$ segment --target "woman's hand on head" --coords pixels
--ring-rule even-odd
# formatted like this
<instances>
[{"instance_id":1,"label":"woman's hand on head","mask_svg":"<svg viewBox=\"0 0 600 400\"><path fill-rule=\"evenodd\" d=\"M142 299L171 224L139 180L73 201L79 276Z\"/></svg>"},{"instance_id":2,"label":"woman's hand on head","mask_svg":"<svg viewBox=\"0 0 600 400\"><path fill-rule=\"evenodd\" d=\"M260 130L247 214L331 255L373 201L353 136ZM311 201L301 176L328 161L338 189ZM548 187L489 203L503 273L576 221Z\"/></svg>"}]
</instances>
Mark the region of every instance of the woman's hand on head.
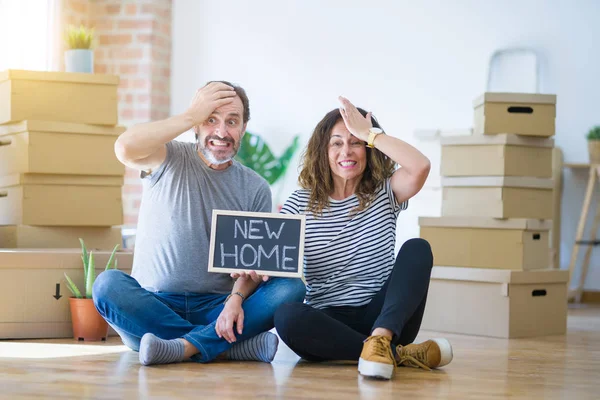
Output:
<instances>
[{"instance_id":1,"label":"woman's hand on head","mask_svg":"<svg viewBox=\"0 0 600 400\"><path fill-rule=\"evenodd\" d=\"M368 140L369 130L372 126L371 119L371 112L369 112L365 118L349 100L342 96L339 96L338 99L342 105L339 108L346 127L351 134L362 140L366 141Z\"/></svg>"}]
</instances>

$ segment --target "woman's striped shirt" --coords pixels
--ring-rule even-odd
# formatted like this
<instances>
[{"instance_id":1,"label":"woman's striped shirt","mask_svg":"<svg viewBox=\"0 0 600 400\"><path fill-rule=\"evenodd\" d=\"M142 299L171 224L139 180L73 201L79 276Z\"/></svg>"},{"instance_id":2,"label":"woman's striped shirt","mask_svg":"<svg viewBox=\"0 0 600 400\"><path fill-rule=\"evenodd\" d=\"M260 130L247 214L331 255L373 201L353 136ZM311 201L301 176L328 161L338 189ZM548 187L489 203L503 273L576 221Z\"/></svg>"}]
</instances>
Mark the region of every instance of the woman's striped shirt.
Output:
<instances>
[{"instance_id":1,"label":"woman's striped shirt","mask_svg":"<svg viewBox=\"0 0 600 400\"><path fill-rule=\"evenodd\" d=\"M377 192L374 200L367 209L351 215L350 211L359 205L357 196L353 195L343 200L329 199L330 207L323 210L323 216L316 216L307 211L310 191L304 189L293 192L280 211L285 214L306 214L306 225L304 255L304 274L307 285L306 302L316 308L343 306L361 306L369 303L374 295L379 291L391 273L395 260L396 221L399 213L407 208L408 200L399 205L395 198L388 179Z\"/></svg>"}]
</instances>

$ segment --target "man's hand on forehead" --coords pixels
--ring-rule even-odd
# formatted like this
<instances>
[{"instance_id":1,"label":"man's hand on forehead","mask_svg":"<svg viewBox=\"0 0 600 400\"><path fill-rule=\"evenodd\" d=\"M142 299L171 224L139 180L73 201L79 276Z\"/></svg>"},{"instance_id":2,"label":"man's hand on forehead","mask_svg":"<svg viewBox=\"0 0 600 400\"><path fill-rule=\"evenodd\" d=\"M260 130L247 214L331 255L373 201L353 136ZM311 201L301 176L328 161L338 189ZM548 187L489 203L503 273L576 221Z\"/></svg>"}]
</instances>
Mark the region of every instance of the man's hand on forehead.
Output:
<instances>
[{"instance_id":1,"label":"man's hand on forehead","mask_svg":"<svg viewBox=\"0 0 600 400\"><path fill-rule=\"evenodd\" d=\"M194 125L198 125L202 123L212 114L215 109L232 102L236 95L234 88L221 82L212 82L199 89L198 89L186 113Z\"/></svg>"}]
</instances>

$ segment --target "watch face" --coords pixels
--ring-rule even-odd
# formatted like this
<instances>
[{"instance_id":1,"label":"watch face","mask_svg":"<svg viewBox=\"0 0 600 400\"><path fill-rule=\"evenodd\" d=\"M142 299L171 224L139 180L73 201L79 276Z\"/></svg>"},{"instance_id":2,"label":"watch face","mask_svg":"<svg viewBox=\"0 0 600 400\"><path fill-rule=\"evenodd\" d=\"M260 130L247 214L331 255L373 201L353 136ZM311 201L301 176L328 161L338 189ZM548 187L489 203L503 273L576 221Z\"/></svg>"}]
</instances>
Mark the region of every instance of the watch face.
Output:
<instances>
[{"instance_id":1,"label":"watch face","mask_svg":"<svg viewBox=\"0 0 600 400\"><path fill-rule=\"evenodd\" d=\"M370 130L370 132L374 133L375 134L381 133L383 132L382 129L374 127L373 126Z\"/></svg>"}]
</instances>

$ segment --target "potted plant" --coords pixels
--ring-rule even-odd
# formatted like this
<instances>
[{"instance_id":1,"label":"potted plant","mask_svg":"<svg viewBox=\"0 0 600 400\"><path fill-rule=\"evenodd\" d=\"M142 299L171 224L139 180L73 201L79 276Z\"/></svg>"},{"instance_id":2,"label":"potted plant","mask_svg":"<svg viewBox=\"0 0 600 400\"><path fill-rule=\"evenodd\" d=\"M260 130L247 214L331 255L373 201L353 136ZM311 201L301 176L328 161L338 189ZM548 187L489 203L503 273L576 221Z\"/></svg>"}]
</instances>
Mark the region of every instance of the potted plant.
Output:
<instances>
[{"instance_id":1,"label":"potted plant","mask_svg":"<svg viewBox=\"0 0 600 400\"><path fill-rule=\"evenodd\" d=\"M245 131L240 148L235 158L242 164L252 169L267 181L272 186L284 177L290 162L299 146L299 135L294 136L291 143L284 151L282 155L278 158L274 155L267 143L259 136ZM281 185L274 199L278 209L280 208L279 199L283 185Z\"/></svg>"},{"instance_id":2,"label":"potted plant","mask_svg":"<svg viewBox=\"0 0 600 400\"><path fill-rule=\"evenodd\" d=\"M65 52L65 72L72 72L93 73L94 65L94 56L93 51L95 34L94 33L94 29L89 29L80 24L80 27L69 26L67 29L65 38L67 49Z\"/></svg>"},{"instance_id":3,"label":"potted plant","mask_svg":"<svg viewBox=\"0 0 600 400\"><path fill-rule=\"evenodd\" d=\"M106 340L108 333L108 324L104 319L97 311L93 302L92 293L92 289L96 276L94 255L91 250L88 254L84 241L80 237L84 275L85 297L78 287L66 273L67 286L74 296L69 298L74 337L79 340L94 341ZM117 244L114 248L105 267L105 271L112 268L117 269L117 262L115 255L119 245Z\"/></svg>"},{"instance_id":4,"label":"potted plant","mask_svg":"<svg viewBox=\"0 0 600 400\"><path fill-rule=\"evenodd\" d=\"M589 156L589 162L592 164L600 164L600 124L590 129L587 135L588 146Z\"/></svg>"}]
</instances>

